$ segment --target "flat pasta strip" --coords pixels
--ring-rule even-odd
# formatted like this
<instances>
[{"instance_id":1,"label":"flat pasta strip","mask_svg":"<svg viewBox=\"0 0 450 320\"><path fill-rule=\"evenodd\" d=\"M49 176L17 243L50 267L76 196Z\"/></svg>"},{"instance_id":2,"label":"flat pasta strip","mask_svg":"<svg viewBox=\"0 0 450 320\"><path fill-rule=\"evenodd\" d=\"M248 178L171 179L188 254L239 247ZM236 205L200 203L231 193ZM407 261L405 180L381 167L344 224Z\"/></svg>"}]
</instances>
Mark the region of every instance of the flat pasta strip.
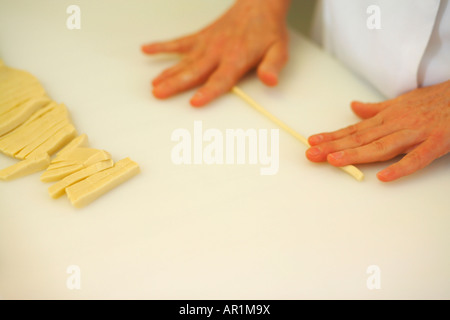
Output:
<instances>
[{"instance_id":1,"label":"flat pasta strip","mask_svg":"<svg viewBox=\"0 0 450 320\"><path fill-rule=\"evenodd\" d=\"M63 154L51 161L49 166L46 171L41 175L41 181L46 182L54 181L59 180L63 178L68 175L67 171L68 172L72 173L86 168L102 161L111 160L111 156L107 151L90 148L85 148L81 147L79 148L75 148L70 151Z\"/></svg>"},{"instance_id":2,"label":"flat pasta strip","mask_svg":"<svg viewBox=\"0 0 450 320\"><path fill-rule=\"evenodd\" d=\"M66 177L54 184L48 188L49 195L53 198L57 198L61 196L65 193L65 189L74 184L90 176L106 169L111 168L114 164L112 160L105 160L92 165L86 168L76 172Z\"/></svg>"},{"instance_id":3,"label":"flat pasta strip","mask_svg":"<svg viewBox=\"0 0 450 320\"><path fill-rule=\"evenodd\" d=\"M65 167L53 170L48 170L43 173L39 179L43 182L52 182L60 180L74 173L83 169L85 168L83 166L79 164L74 164L76 165L72 165Z\"/></svg>"},{"instance_id":4,"label":"flat pasta strip","mask_svg":"<svg viewBox=\"0 0 450 320\"><path fill-rule=\"evenodd\" d=\"M80 148L75 148L65 154L61 155L56 158L52 160L52 163L64 162L71 161L79 163L83 163L93 156L97 155L96 154L101 152L101 150L96 149L92 148L88 148L78 147Z\"/></svg>"},{"instance_id":5,"label":"flat pasta strip","mask_svg":"<svg viewBox=\"0 0 450 320\"><path fill-rule=\"evenodd\" d=\"M14 155L16 158L23 159L28 155L39 147L44 143L50 139L55 134L60 130L69 124L67 119L63 119L51 126L45 131L38 135L32 140L27 144L27 146L18 151L15 152Z\"/></svg>"},{"instance_id":6,"label":"flat pasta strip","mask_svg":"<svg viewBox=\"0 0 450 320\"><path fill-rule=\"evenodd\" d=\"M45 96L46 94L44 89L36 78L28 72L7 67L3 65L0 69L0 115L3 115L20 104L30 99Z\"/></svg>"},{"instance_id":7,"label":"flat pasta strip","mask_svg":"<svg viewBox=\"0 0 450 320\"><path fill-rule=\"evenodd\" d=\"M11 132L8 133L1 137L0 138L0 149L1 149L7 145L10 141L17 138L24 134L24 133L33 122L49 113L50 111L54 109L57 105L55 102L51 102L50 104L32 114L32 116L21 125L17 128Z\"/></svg>"},{"instance_id":8,"label":"flat pasta strip","mask_svg":"<svg viewBox=\"0 0 450 320\"><path fill-rule=\"evenodd\" d=\"M78 136L74 126L71 122L68 111L64 104L58 104L48 98L43 87L35 77L27 72L7 67L0 58L0 151L5 154L23 160L0 171L0 180L10 180L46 169L39 178L44 182L58 181L47 189L51 197L56 198L66 193L74 206L79 207L86 205L102 195L140 172L139 166L128 157L114 164L110 154L103 150L88 148L88 141L86 133ZM52 162L49 157L57 152L56 156Z\"/></svg>"},{"instance_id":9,"label":"flat pasta strip","mask_svg":"<svg viewBox=\"0 0 450 320\"><path fill-rule=\"evenodd\" d=\"M54 123L67 118L66 113L68 112L63 105L52 104L48 107L52 108L47 112L43 113L38 116L34 117L12 132L4 137L0 138L0 151L8 155L12 156L19 150L20 150L32 142L35 137L43 132Z\"/></svg>"},{"instance_id":10,"label":"flat pasta strip","mask_svg":"<svg viewBox=\"0 0 450 320\"><path fill-rule=\"evenodd\" d=\"M0 180L10 180L25 176L43 170L47 167L50 162L50 158L48 154L40 154L30 158L26 159L19 162L0 171Z\"/></svg>"},{"instance_id":11,"label":"flat pasta strip","mask_svg":"<svg viewBox=\"0 0 450 320\"><path fill-rule=\"evenodd\" d=\"M45 91L42 89L37 90L32 88L28 89L24 89L19 87L20 88L14 89L18 92L9 92L12 90L7 90L3 93L10 95L1 101L0 102L1 109L0 116L2 116L18 107L22 104L32 99L42 97L46 97Z\"/></svg>"},{"instance_id":12,"label":"flat pasta strip","mask_svg":"<svg viewBox=\"0 0 450 320\"><path fill-rule=\"evenodd\" d=\"M35 98L28 101L20 106L0 117L0 136L5 134L16 128L26 121L31 115L39 109L43 107L51 101L45 97L41 97L39 98Z\"/></svg>"},{"instance_id":13,"label":"flat pasta strip","mask_svg":"<svg viewBox=\"0 0 450 320\"><path fill-rule=\"evenodd\" d=\"M70 152L74 149L80 147L88 147L89 141L88 143L88 138L86 134L82 134L75 138L62 149L56 154L55 160Z\"/></svg>"},{"instance_id":14,"label":"flat pasta strip","mask_svg":"<svg viewBox=\"0 0 450 320\"><path fill-rule=\"evenodd\" d=\"M137 163L128 158L126 158L117 162L115 166L109 169L104 170L85 179L67 188L66 192L72 204L73 205L78 208L85 206L112 189L131 178L140 172L140 169Z\"/></svg>"},{"instance_id":15,"label":"flat pasta strip","mask_svg":"<svg viewBox=\"0 0 450 320\"><path fill-rule=\"evenodd\" d=\"M71 124L68 124L60 130L52 137L42 144L30 154L28 156L45 152L51 155L60 149L72 140L77 134L75 127Z\"/></svg>"},{"instance_id":16,"label":"flat pasta strip","mask_svg":"<svg viewBox=\"0 0 450 320\"><path fill-rule=\"evenodd\" d=\"M51 162L47 169L47 171L54 170L69 166L75 165L79 165L80 163L75 162L71 161L67 161L66 163L65 161L63 162L54 163L52 164Z\"/></svg>"}]
</instances>

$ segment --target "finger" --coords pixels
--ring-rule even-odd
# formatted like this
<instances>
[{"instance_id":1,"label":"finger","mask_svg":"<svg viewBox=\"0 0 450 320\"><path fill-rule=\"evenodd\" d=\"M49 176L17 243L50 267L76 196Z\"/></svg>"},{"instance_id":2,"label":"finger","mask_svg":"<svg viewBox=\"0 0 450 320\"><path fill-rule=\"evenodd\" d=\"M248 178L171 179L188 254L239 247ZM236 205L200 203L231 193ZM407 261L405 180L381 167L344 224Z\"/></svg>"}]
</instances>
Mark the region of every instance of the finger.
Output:
<instances>
[{"instance_id":1,"label":"finger","mask_svg":"<svg viewBox=\"0 0 450 320\"><path fill-rule=\"evenodd\" d=\"M189 51L193 46L195 42L195 36L188 36L179 39L163 42L158 42L142 45L141 48L142 52L146 54L169 53L185 53Z\"/></svg>"},{"instance_id":2,"label":"finger","mask_svg":"<svg viewBox=\"0 0 450 320\"><path fill-rule=\"evenodd\" d=\"M327 142L314 146L310 148L306 151L306 155L309 160L315 162L322 162L327 160L327 155L339 151L355 148L366 145L381 138L390 134L398 130L394 127L390 126L377 126L379 127L370 128L353 134L340 139L335 140Z\"/></svg>"},{"instance_id":3,"label":"finger","mask_svg":"<svg viewBox=\"0 0 450 320\"><path fill-rule=\"evenodd\" d=\"M368 163L388 160L404 152L410 146L418 143L419 133L409 130L401 130L363 146L357 148L344 150L330 154L326 157L329 163L335 166L344 166L349 164Z\"/></svg>"},{"instance_id":4,"label":"finger","mask_svg":"<svg viewBox=\"0 0 450 320\"><path fill-rule=\"evenodd\" d=\"M311 146L319 145L318 144L342 138L346 136L354 134L359 132L376 126L382 124L382 119L376 116L369 119L364 120L358 123L336 131L327 133L322 133L310 136L308 140Z\"/></svg>"},{"instance_id":5,"label":"finger","mask_svg":"<svg viewBox=\"0 0 450 320\"><path fill-rule=\"evenodd\" d=\"M155 78L153 79L152 84L154 87L156 86L168 78L173 76L183 70L191 63L192 63L192 59L189 57L185 57L187 58L184 58L178 63L176 65L169 68L165 70L161 73Z\"/></svg>"},{"instance_id":6,"label":"finger","mask_svg":"<svg viewBox=\"0 0 450 320\"><path fill-rule=\"evenodd\" d=\"M269 86L274 86L278 84L278 80L279 74L287 62L288 60L288 45L287 40L283 40L275 43L269 48L258 68L257 73L261 81L265 84Z\"/></svg>"},{"instance_id":7,"label":"finger","mask_svg":"<svg viewBox=\"0 0 450 320\"><path fill-rule=\"evenodd\" d=\"M389 101L387 101L379 103L365 103L357 101L352 101L351 106L352 110L360 117L364 119L366 119L370 118L374 116L384 109L389 105Z\"/></svg>"},{"instance_id":8,"label":"finger","mask_svg":"<svg viewBox=\"0 0 450 320\"><path fill-rule=\"evenodd\" d=\"M407 154L398 162L379 172L377 176L380 181L387 182L395 180L413 173L423 168L439 157L445 154L442 143L437 142L430 138L422 143L413 150Z\"/></svg>"},{"instance_id":9,"label":"finger","mask_svg":"<svg viewBox=\"0 0 450 320\"><path fill-rule=\"evenodd\" d=\"M216 67L214 60L206 58L197 60L189 65L185 66L185 68L172 76L165 79L156 85L153 90L154 96L161 99L167 98L183 91L190 89L203 83L213 71Z\"/></svg>"},{"instance_id":10,"label":"finger","mask_svg":"<svg viewBox=\"0 0 450 320\"><path fill-rule=\"evenodd\" d=\"M243 75L247 72L249 68L242 65L229 63L222 63L217 70L213 73L204 86L199 89L195 94L190 101L191 105L195 107L199 107L204 105L208 103L221 95L230 91L231 89Z\"/></svg>"}]
</instances>

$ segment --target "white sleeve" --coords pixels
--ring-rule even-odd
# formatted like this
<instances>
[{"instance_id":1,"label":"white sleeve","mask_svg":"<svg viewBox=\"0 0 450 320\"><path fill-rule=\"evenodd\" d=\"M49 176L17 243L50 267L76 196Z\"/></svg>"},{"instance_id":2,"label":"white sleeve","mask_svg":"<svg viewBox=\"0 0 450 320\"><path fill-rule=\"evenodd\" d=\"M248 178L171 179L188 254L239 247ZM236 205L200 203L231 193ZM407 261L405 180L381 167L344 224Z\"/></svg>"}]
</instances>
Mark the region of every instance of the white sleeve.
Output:
<instances>
[{"instance_id":1,"label":"white sleeve","mask_svg":"<svg viewBox=\"0 0 450 320\"><path fill-rule=\"evenodd\" d=\"M373 85L384 95L389 98L394 97L418 87L418 79L419 67L427 49L429 42L441 4L441 0L358 0L321 0L317 9L313 31L313 36L327 50L341 61L350 69ZM380 10L380 29L372 29L367 27L367 22L371 14L366 11L370 5L377 5Z\"/></svg>"},{"instance_id":2,"label":"white sleeve","mask_svg":"<svg viewBox=\"0 0 450 320\"><path fill-rule=\"evenodd\" d=\"M434 27L427 47L419 68L418 77L418 82L419 86L428 86L444 82L445 81L450 80L450 5L449 0L441 0L441 3Z\"/></svg>"}]
</instances>

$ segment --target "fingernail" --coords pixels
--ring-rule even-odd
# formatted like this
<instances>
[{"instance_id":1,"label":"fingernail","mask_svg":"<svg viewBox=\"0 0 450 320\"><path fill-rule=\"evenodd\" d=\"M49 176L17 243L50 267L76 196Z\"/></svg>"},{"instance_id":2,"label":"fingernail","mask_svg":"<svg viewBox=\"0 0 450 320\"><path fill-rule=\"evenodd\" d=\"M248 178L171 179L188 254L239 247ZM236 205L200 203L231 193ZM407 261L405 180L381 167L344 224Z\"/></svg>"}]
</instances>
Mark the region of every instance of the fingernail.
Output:
<instances>
[{"instance_id":1,"label":"fingernail","mask_svg":"<svg viewBox=\"0 0 450 320\"><path fill-rule=\"evenodd\" d=\"M382 181L389 181L390 177L392 174L392 170L390 169L385 169L377 173L377 178Z\"/></svg>"},{"instance_id":2,"label":"fingernail","mask_svg":"<svg viewBox=\"0 0 450 320\"><path fill-rule=\"evenodd\" d=\"M204 94L200 92L196 92L192 98L191 99L191 104L194 106L198 106L202 105L203 101L202 101L204 97Z\"/></svg>"},{"instance_id":3,"label":"fingernail","mask_svg":"<svg viewBox=\"0 0 450 320\"><path fill-rule=\"evenodd\" d=\"M278 77L274 74L270 73L266 73L264 76L265 82L270 86L276 86L278 83Z\"/></svg>"},{"instance_id":4,"label":"fingernail","mask_svg":"<svg viewBox=\"0 0 450 320\"><path fill-rule=\"evenodd\" d=\"M323 136L321 135L313 135L315 136L311 136L309 140L310 140L310 143L314 144L318 144L323 141Z\"/></svg>"},{"instance_id":5,"label":"fingernail","mask_svg":"<svg viewBox=\"0 0 450 320\"><path fill-rule=\"evenodd\" d=\"M153 94L158 98L163 98L167 96L167 89L165 85L163 84L159 85L157 85L157 86L153 88Z\"/></svg>"},{"instance_id":6,"label":"fingernail","mask_svg":"<svg viewBox=\"0 0 450 320\"><path fill-rule=\"evenodd\" d=\"M342 159L344 155L344 152L342 151L338 152L336 152L329 155L331 157L336 160Z\"/></svg>"},{"instance_id":7,"label":"fingernail","mask_svg":"<svg viewBox=\"0 0 450 320\"><path fill-rule=\"evenodd\" d=\"M311 148L307 151L309 156L315 157L319 156L322 152L320 148L314 147L312 148Z\"/></svg>"},{"instance_id":8,"label":"fingernail","mask_svg":"<svg viewBox=\"0 0 450 320\"><path fill-rule=\"evenodd\" d=\"M154 49L154 45L150 44L145 44L141 46L141 50L145 52L150 52Z\"/></svg>"}]
</instances>

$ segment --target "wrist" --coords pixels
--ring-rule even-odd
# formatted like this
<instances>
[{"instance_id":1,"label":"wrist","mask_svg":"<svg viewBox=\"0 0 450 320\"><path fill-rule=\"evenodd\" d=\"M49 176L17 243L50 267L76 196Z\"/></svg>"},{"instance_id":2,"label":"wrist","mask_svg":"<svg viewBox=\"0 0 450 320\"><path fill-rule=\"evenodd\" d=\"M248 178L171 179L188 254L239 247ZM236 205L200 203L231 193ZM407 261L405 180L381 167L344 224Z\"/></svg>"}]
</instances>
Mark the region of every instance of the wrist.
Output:
<instances>
[{"instance_id":1,"label":"wrist","mask_svg":"<svg viewBox=\"0 0 450 320\"><path fill-rule=\"evenodd\" d=\"M274 13L275 13L279 16L284 18L286 15L290 5L291 1L292 0L236 0L235 5L236 6L245 6L249 8L257 6L265 6Z\"/></svg>"}]
</instances>

